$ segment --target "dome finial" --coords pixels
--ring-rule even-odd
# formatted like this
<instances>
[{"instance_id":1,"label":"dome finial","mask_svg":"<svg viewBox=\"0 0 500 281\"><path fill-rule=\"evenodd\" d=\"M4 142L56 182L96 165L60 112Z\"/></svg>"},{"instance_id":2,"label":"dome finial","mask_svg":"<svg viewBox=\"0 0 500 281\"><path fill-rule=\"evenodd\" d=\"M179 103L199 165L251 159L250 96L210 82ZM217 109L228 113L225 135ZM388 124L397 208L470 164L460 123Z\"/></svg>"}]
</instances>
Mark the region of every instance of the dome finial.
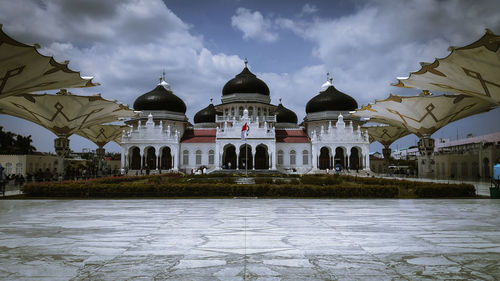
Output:
<instances>
[{"instance_id":1,"label":"dome finial","mask_svg":"<svg viewBox=\"0 0 500 281\"><path fill-rule=\"evenodd\" d=\"M329 80L330 84L334 85L333 84L333 77L330 77Z\"/></svg>"},{"instance_id":2,"label":"dome finial","mask_svg":"<svg viewBox=\"0 0 500 281\"><path fill-rule=\"evenodd\" d=\"M330 72L328 72L326 73L327 81L330 81Z\"/></svg>"},{"instance_id":3,"label":"dome finial","mask_svg":"<svg viewBox=\"0 0 500 281\"><path fill-rule=\"evenodd\" d=\"M282 101L282 98L279 98L279 102L281 105Z\"/></svg>"},{"instance_id":4,"label":"dome finial","mask_svg":"<svg viewBox=\"0 0 500 281\"><path fill-rule=\"evenodd\" d=\"M165 80L165 70L163 70L162 74L162 78L164 82Z\"/></svg>"},{"instance_id":5,"label":"dome finial","mask_svg":"<svg viewBox=\"0 0 500 281\"><path fill-rule=\"evenodd\" d=\"M214 98L210 98L210 102L212 105L213 101L212 103L213 99Z\"/></svg>"},{"instance_id":6,"label":"dome finial","mask_svg":"<svg viewBox=\"0 0 500 281\"><path fill-rule=\"evenodd\" d=\"M245 67L247 67L248 63L248 61L246 57L244 60Z\"/></svg>"}]
</instances>

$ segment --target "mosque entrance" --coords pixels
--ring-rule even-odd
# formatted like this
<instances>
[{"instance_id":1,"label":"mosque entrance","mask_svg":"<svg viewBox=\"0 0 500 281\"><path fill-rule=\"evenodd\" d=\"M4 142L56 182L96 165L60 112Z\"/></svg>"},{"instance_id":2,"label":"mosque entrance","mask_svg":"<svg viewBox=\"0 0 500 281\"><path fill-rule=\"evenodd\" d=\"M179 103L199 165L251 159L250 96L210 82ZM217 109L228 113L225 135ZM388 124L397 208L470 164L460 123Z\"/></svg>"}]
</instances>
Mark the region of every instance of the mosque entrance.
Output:
<instances>
[{"instance_id":1,"label":"mosque entrance","mask_svg":"<svg viewBox=\"0 0 500 281\"><path fill-rule=\"evenodd\" d=\"M146 151L146 164L145 168L148 169L156 169L156 157L155 148L151 147L149 147Z\"/></svg>"},{"instance_id":2,"label":"mosque entrance","mask_svg":"<svg viewBox=\"0 0 500 281\"><path fill-rule=\"evenodd\" d=\"M326 170L324 169L329 169L333 168L330 166L330 152L328 148L326 147L322 147L320 151L319 162L319 169Z\"/></svg>"},{"instance_id":3,"label":"mosque entrance","mask_svg":"<svg viewBox=\"0 0 500 281\"><path fill-rule=\"evenodd\" d=\"M344 152L343 148L339 147L338 146L335 150L334 165L339 164L343 167L341 168L344 169L346 168L345 163L345 159Z\"/></svg>"},{"instance_id":4,"label":"mosque entrance","mask_svg":"<svg viewBox=\"0 0 500 281\"><path fill-rule=\"evenodd\" d=\"M357 170L361 168L360 161L360 153L358 148L354 147L350 149L352 150L351 151L349 159L350 169L355 170Z\"/></svg>"},{"instance_id":5,"label":"mosque entrance","mask_svg":"<svg viewBox=\"0 0 500 281\"><path fill-rule=\"evenodd\" d=\"M132 150L132 156L131 158L130 169L134 170L138 170L141 169L141 161L140 150L138 147L134 147Z\"/></svg>"},{"instance_id":6,"label":"mosque entrance","mask_svg":"<svg viewBox=\"0 0 500 281\"><path fill-rule=\"evenodd\" d=\"M161 156L161 160L160 169L172 169L172 160L171 149L168 147L164 147L162 150Z\"/></svg>"},{"instance_id":7,"label":"mosque entrance","mask_svg":"<svg viewBox=\"0 0 500 281\"><path fill-rule=\"evenodd\" d=\"M252 169L253 167L253 160L251 147L249 145L245 144L240 147L239 160L239 169L245 169L246 166L248 169ZM245 146L246 148L246 153L245 150Z\"/></svg>"},{"instance_id":8,"label":"mosque entrance","mask_svg":"<svg viewBox=\"0 0 500 281\"><path fill-rule=\"evenodd\" d=\"M269 158L266 147L261 145L260 145L256 147L255 162L255 169L269 169Z\"/></svg>"},{"instance_id":9,"label":"mosque entrance","mask_svg":"<svg viewBox=\"0 0 500 281\"><path fill-rule=\"evenodd\" d=\"M237 161L236 160L236 154L235 147L232 145L230 145L225 148L225 149L223 157L223 169L235 169Z\"/></svg>"}]
</instances>

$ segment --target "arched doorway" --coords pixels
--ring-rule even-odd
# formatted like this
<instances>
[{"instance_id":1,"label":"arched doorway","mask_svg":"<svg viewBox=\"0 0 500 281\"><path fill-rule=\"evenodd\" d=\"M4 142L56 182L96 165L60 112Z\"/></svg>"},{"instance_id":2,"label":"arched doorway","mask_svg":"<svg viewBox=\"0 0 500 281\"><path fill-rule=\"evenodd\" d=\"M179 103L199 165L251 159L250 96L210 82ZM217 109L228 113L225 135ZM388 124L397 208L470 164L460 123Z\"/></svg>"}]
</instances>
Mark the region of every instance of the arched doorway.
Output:
<instances>
[{"instance_id":1,"label":"arched doorway","mask_svg":"<svg viewBox=\"0 0 500 281\"><path fill-rule=\"evenodd\" d=\"M156 153L155 148L151 147L148 147L146 151L146 159L145 164L146 162L145 168L148 169L156 169Z\"/></svg>"},{"instance_id":2,"label":"arched doorway","mask_svg":"<svg viewBox=\"0 0 500 281\"><path fill-rule=\"evenodd\" d=\"M133 147L132 149L132 153L130 167L133 170L137 170L141 169L141 162L140 149L137 147Z\"/></svg>"},{"instance_id":3,"label":"arched doorway","mask_svg":"<svg viewBox=\"0 0 500 281\"><path fill-rule=\"evenodd\" d=\"M357 170L361 168L360 161L360 151L357 147L353 147L352 149L351 147L350 155L349 159L350 169L355 170Z\"/></svg>"},{"instance_id":4,"label":"arched doorway","mask_svg":"<svg viewBox=\"0 0 500 281\"><path fill-rule=\"evenodd\" d=\"M326 169L330 169L332 168L330 164L330 158L331 158L329 149L326 147L322 147L320 151L319 162L319 169L325 170Z\"/></svg>"},{"instance_id":5,"label":"arched doorway","mask_svg":"<svg viewBox=\"0 0 500 281\"><path fill-rule=\"evenodd\" d=\"M269 158L267 150L267 147L263 145L260 145L256 147L255 162L255 168L258 169L269 169Z\"/></svg>"},{"instance_id":6,"label":"arched doorway","mask_svg":"<svg viewBox=\"0 0 500 281\"><path fill-rule=\"evenodd\" d=\"M171 150L169 147L165 147L162 149L161 156L161 161L160 168L163 169L172 169L172 159Z\"/></svg>"},{"instance_id":7,"label":"arched doorway","mask_svg":"<svg viewBox=\"0 0 500 281\"><path fill-rule=\"evenodd\" d=\"M337 147L335 150L334 165L339 164L341 164L342 169L345 169L346 165L345 164L345 160L344 149L340 147Z\"/></svg>"},{"instance_id":8,"label":"arched doorway","mask_svg":"<svg viewBox=\"0 0 500 281\"><path fill-rule=\"evenodd\" d=\"M239 158L239 162L238 165L239 169L245 169L245 165L248 169L252 169L253 167L253 160L251 147L247 144L240 146ZM246 153L245 150L245 146L246 148Z\"/></svg>"},{"instance_id":9,"label":"arched doorway","mask_svg":"<svg viewBox=\"0 0 500 281\"><path fill-rule=\"evenodd\" d=\"M235 169L236 167L237 160L236 157L236 151L234 146L233 145L229 145L225 147L223 157L223 168L228 169Z\"/></svg>"},{"instance_id":10,"label":"arched doorway","mask_svg":"<svg viewBox=\"0 0 500 281\"><path fill-rule=\"evenodd\" d=\"M490 177L490 164L489 164L490 162L488 158L486 156L483 160L483 173L484 177L482 178L487 179L491 178Z\"/></svg>"}]
</instances>

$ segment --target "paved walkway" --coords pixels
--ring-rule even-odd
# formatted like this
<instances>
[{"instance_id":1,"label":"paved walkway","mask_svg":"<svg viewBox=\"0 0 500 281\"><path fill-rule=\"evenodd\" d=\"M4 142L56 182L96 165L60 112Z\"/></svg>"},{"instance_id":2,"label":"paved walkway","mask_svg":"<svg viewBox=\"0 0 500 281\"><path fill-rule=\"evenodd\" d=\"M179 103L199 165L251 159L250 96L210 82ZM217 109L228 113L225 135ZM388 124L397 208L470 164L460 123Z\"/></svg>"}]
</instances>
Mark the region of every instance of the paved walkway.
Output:
<instances>
[{"instance_id":1,"label":"paved walkway","mask_svg":"<svg viewBox=\"0 0 500 281\"><path fill-rule=\"evenodd\" d=\"M244 199L142 200L0 200L0 280L446 280L500 280L500 200L483 199L479 200L388 200Z\"/></svg>"}]
</instances>

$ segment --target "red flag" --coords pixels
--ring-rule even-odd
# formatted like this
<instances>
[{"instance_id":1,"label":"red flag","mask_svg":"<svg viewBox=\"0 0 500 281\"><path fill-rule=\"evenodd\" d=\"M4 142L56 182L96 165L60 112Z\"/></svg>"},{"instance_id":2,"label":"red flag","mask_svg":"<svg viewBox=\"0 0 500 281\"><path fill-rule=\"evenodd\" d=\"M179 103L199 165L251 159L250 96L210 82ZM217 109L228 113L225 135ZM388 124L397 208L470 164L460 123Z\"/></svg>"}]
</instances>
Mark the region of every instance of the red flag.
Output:
<instances>
[{"instance_id":1,"label":"red flag","mask_svg":"<svg viewBox=\"0 0 500 281\"><path fill-rule=\"evenodd\" d=\"M242 141L246 141L246 138L248 134L249 129L250 129L248 125L246 124L248 123L245 123L242 128L241 135L241 139Z\"/></svg>"}]
</instances>

